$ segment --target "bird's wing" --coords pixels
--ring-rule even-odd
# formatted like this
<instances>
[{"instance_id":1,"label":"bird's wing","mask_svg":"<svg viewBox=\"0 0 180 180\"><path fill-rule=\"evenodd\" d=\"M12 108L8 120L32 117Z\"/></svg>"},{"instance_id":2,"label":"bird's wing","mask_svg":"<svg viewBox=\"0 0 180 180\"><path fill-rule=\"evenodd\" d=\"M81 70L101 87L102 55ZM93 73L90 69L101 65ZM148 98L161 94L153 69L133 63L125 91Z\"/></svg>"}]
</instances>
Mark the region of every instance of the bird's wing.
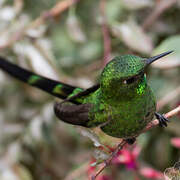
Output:
<instances>
[{"instance_id":1,"label":"bird's wing","mask_svg":"<svg viewBox=\"0 0 180 180\"><path fill-rule=\"evenodd\" d=\"M58 97L64 99L68 97L76 88L76 87L69 85L50 79L44 77L36 74L20 67L12 63L8 62L5 58L1 57L0 58L0 68L6 72L13 77L14 77L30 85L38 88L49 93L50 94L56 97ZM78 105L78 102L74 99L70 100L70 101L76 104L77 103Z\"/></svg>"},{"instance_id":2,"label":"bird's wing","mask_svg":"<svg viewBox=\"0 0 180 180\"><path fill-rule=\"evenodd\" d=\"M84 126L84 127L88 127L88 122L90 121L89 116L89 112L93 105L91 104L83 104L77 105L73 104L59 103L56 102L54 106L54 111L57 117L61 120L65 122L70 124Z\"/></svg>"}]
</instances>

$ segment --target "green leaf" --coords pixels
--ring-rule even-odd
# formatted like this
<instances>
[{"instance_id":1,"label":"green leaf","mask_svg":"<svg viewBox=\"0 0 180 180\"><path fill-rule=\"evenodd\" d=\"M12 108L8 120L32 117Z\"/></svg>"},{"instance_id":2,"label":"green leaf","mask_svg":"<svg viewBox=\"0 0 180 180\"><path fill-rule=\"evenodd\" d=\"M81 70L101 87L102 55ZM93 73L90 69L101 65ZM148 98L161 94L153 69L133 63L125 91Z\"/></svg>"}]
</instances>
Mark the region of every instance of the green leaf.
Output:
<instances>
[{"instance_id":1,"label":"green leaf","mask_svg":"<svg viewBox=\"0 0 180 180\"><path fill-rule=\"evenodd\" d=\"M113 25L112 27L112 31L114 35L122 40L129 48L133 50L144 54L150 54L153 48L153 44L151 39L142 29L135 21L131 20L127 21L129 22L126 22L119 24L118 23Z\"/></svg>"}]
</instances>

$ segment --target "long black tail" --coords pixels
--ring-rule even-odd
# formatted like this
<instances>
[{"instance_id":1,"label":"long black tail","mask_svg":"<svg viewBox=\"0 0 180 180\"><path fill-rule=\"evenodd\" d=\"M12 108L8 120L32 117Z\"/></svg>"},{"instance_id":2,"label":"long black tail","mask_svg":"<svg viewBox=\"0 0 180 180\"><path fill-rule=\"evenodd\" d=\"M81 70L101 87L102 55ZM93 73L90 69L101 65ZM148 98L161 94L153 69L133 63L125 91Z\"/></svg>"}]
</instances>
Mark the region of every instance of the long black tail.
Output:
<instances>
[{"instance_id":1,"label":"long black tail","mask_svg":"<svg viewBox=\"0 0 180 180\"><path fill-rule=\"evenodd\" d=\"M50 94L56 97L63 99L67 98L76 88L76 87L70 85L64 84L64 83L49 79L24 69L12 63L8 62L5 58L1 57L0 58L0 68L6 72L10 75L30 85L38 88L49 93ZM75 100L72 100L72 102L77 103Z\"/></svg>"}]
</instances>

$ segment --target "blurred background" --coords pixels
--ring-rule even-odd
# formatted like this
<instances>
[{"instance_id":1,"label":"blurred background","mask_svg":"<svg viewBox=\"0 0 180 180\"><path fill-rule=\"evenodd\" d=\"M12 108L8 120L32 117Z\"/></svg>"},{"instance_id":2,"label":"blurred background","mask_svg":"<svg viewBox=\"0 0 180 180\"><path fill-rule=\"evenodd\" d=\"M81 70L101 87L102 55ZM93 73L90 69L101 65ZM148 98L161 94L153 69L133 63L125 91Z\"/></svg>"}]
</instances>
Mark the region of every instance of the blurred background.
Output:
<instances>
[{"instance_id":1,"label":"blurred background","mask_svg":"<svg viewBox=\"0 0 180 180\"><path fill-rule=\"evenodd\" d=\"M17 64L44 76L77 86L85 88L89 87L96 83L105 64L116 55L131 54L147 57L170 50L175 50L172 54L155 63L148 69L147 77L158 101L157 107L159 112L165 113L180 105L180 0L98 0L0 0L0 55ZM85 180L98 169L90 164L94 162L94 154L95 148L92 141L88 138L83 136L76 127L63 123L56 118L53 112L53 104L55 99L51 96L11 78L0 70L0 180ZM106 170L99 176L98 180L126 180L164 179L163 172L180 160L180 114L172 118L167 128L157 128L140 136L136 144L131 147L126 147Z\"/></svg>"}]
</instances>

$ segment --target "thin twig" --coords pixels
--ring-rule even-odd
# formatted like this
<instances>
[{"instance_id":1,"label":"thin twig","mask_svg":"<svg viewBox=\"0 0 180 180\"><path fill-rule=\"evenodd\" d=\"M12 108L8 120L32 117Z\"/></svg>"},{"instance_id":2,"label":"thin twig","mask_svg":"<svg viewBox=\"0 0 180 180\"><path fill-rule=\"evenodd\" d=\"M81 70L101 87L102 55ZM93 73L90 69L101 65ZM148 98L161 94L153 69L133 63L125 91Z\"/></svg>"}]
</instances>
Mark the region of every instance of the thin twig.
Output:
<instances>
[{"instance_id":1,"label":"thin twig","mask_svg":"<svg viewBox=\"0 0 180 180\"><path fill-rule=\"evenodd\" d=\"M109 30L107 24L107 20L105 12L106 2L106 0L101 0L100 3L100 10L102 21L102 31L103 35L104 47L104 52L103 67L109 62L111 54L111 40L109 34Z\"/></svg>"},{"instance_id":2,"label":"thin twig","mask_svg":"<svg viewBox=\"0 0 180 180\"><path fill-rule=\"evenodd\" d=\"M157 5L155 8L150 14L144 21L143 25L142 26L143 29L147 31L155 22L160 16L165 11L174 5L177 1L178 0L161 0Z\"/></svg>"},{"instance_id":3,"label":"thin twig","mask_svg":"<svg viewBox=\"0 0 180 180\"><path fill-rule=\"evenodd\" d=\"M91 180L95 180L101 173L106 167L110 165L113 159L117 154L119 151L120 150L127 144L126 140L123 139L121 142L122 143L119 143L115 150L116 151L113 151L108 160L104 161L104 163L102 167L96 172L94 176L92 176ZM139 136L140 134L144 133L157 126L158 124L159 126L159 121L160 120L156 119L154 120L148 124L142 132L136 136L135 137L135 138ZM180 104L178 107L169 112L164 115L166 118L170 118L178 114L179 112L180 114Z\"/></svg>"},{"instance_id":4,"label":"thin twig","mask_svg":"<svg viewBox=\"0 0 180 180\"><path fill-rule=\"evenodd\" d=\"M108 166L112 163L111 162L113 159L117 154L127 143L127 141L123 139L118 145L115 149L110 156L110 158L104 161L104 163L102 167L97 171L95 175L91 177L91 180L95 180L98 176L99 175L100 175L103 170Z\"/></svg>"},{"instance_id":5,"label":"thin twig","mask_svg":"<svg viewBox=\"0 0 180 180\"><path fill-rule=\"evenodd\" d=\"M32 28L36 28L40 26L41 24L45 23L45 21L51 17L56 18L58 16L67 9L71 6L79 1L80 0L64 0L59 2L51 9L42 14L36 19L27 26L20 30L21 31L15 32L12 36L12 38L7 41L7 43L1 46L0 45L0 50L7 48L11 46L17 41L21 40L26 34L27 30L31 29Z\"/></svg>"},{"instance_id":6,"label":"thin twig","mask_svg":"<svg viewBox=\"0 0 180 180\"><path fill-rule=\"evenodd\" d=\"M178 114L179 112L180 114L180 105L171 111L163 115L167 118L170 118ZM159 126L159 120L156 119L154 120L148 124L144 130L141 132L143 133L157 126L158 124Z\"/></svg>"}]
</instances>

